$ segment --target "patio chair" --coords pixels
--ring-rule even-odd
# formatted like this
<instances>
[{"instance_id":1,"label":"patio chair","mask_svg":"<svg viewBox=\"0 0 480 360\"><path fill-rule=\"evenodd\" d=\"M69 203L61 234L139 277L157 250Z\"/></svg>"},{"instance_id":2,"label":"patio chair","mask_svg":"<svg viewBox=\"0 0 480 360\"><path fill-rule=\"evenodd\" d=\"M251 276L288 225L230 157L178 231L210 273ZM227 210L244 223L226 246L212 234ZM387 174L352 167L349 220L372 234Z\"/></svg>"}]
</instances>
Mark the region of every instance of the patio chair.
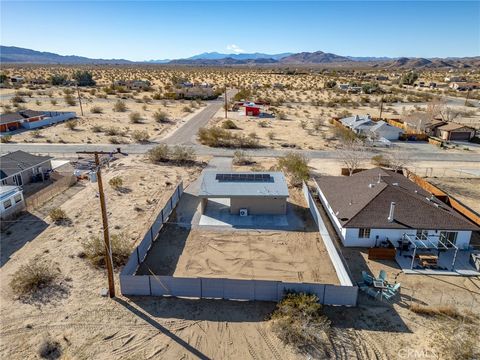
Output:
<instances>
[{"instance_id":1,"label":"patio chair","mask_svg":"<svg viewBox=\"0 0 480 360\"><path fill-rule=\"evenodd\" d=\"M380 271L378 279L383 281L386 282L387 280L387 275L385 271L384 270L380 270Z\"/></svg>"},{"instance_id":2,"label":"patio chair","mask_svg":"<svg viewBox=\"0 0 480 360\"><path fill-rule=\"evenodd\" d=\"M389 290L384 290L386 291L382 291L381 298L384 299L389 300L395 296L395 294L394 293L390 293Z\"/></svg>"},{"instance_id":3,"label":"patio chair","mask_svg":"<svg viewBox=\"0 0 480 360\"><path fill-rule=\"evenodd\" d=\"M399 283L397 283L393 285L387 285L387 289L384 292L384 293L394 296L398 293L401 286L401 284Z\"/></svg>"},{"instance_id":4,"label":"patio chair","mask_svg":"<svg viewBox=\"0 0 480 360\"><path fill-rule=\"evenodd\" d=\"M366 291L366 293L370 296L374 298L377 298L378 294L379 296L380 291L376 290L375 290L372 288L367 288Z\"/></svg>"},{"instance_id":5,"label":"patio chair","mask_svg":"<svg viewBox=\"0 0 480 360\"><path fill-rule=\"evenodd\" d=\"M363 280L367 285L371 285L373 284L373 280L374 280L372 276L368 275L365 271L362 271L362 276Z\"/></svg>"}]
</instances>

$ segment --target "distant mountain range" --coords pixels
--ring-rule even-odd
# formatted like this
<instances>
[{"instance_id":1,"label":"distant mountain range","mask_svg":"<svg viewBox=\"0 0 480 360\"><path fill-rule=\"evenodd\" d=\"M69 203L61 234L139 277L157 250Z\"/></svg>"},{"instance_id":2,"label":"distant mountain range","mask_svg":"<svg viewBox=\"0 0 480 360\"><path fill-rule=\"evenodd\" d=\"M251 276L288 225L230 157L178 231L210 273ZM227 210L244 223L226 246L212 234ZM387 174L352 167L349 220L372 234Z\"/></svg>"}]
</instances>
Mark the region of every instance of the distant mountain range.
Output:
<instances>
[{"instance_id":1,"label":"distant mountain range","mask_svg":"<svg viewBox=\"0 0 480 360\"><path fill-rule=\"evenodd\" d=\"M226 66L245 65L249 66L264 65L290 66L295 65L363 66L370 66L374 68L398 68L402 69L441 68L467 68L480 66L480 57L448 58L412 58L364 57L342 56L320 51L312 52L290 53L272 54L256 53L226 54L215 52L207 52L184 59L176 59L152 60L141 62L135 62L124 59L95 59L73 55L66 56L48 52L43 52L17 47L0 45L0 63L7 63L67 64L160 64L209 66Z\"/></svg>"},{"instance_id":2,"label":"distant mountain range","mask_svg":"<svg viewBox=\"0 0 480 360\"><path fill-rule=\"evenodd\" d=\"M94 59L73 55L68 55L66 56L48 52L42 52L24 48L5 46L0 46L0 62L5 63L27 63L50 64L128 64L133 62L122 59Z\"/></svg>"}]
</instances>

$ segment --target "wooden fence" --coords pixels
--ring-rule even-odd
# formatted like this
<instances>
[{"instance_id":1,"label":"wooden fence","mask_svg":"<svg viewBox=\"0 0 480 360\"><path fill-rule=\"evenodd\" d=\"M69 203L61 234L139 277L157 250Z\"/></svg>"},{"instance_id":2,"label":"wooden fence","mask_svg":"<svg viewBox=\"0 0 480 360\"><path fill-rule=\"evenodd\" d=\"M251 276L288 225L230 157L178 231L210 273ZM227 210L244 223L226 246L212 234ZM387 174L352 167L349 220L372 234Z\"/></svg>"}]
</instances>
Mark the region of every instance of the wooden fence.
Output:
<instances>
[{"instance_id":1,"label":"wooden fence","mask_svg":"<svg viewBox=\"0 0 480 360\"><path fill-rule=\"evenodd\" d=\"M66 190L72 186L77 182L76 176L72 175L52 175L53 183L31 195L25 199L25 206L28 211L34 210L58 194Z\"/></svg>"}]
</instances>

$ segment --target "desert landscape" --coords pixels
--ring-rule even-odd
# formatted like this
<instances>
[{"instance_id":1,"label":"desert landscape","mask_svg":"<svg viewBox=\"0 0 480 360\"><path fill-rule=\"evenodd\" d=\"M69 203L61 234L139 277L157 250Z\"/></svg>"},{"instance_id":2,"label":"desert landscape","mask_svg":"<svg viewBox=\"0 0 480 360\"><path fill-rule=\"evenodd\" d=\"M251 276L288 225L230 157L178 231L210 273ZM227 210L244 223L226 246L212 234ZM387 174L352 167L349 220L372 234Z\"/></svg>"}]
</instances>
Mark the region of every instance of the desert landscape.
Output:
<instances>
[{"instance_id":1,"label":"desert landscape","mask_svg":"<svg viewBox=\"0 0 480 360\"><path fill-rule=\"evenodd\" d=\"M0 94L0 359L203 359L471 360L480 359L480 75L479 3L473 2L406 2L346 3L329 1L240 4L224 2L31 2L1 2Z\"/></svg>"}]
</instances>

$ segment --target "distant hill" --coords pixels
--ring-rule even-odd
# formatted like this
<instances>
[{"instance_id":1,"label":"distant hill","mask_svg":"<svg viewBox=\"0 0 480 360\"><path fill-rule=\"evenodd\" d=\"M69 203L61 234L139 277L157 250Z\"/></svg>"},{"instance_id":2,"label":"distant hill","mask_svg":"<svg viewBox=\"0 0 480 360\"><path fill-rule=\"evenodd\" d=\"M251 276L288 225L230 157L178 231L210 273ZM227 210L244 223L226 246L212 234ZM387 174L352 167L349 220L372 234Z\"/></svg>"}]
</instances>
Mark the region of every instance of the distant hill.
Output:
<instances>
[{"instance_id":1,"label":"distant hill","mask_svg":"<svg viewBox=\"0 0 480 360\"><path fill-rule=\"evenodd\" d=\"M330 53L325 53L321 51L315 52L304 52L292 55L282 58L279 62L283 64L325 64L345 62L351 62L352 60L346 57Z\"/></svg>"},{"instance_id":2,"label":"distant hill","mask_svg":"<svg viewBox=\"0 0 480 360\"><path fill-rule=\"evenodd\" d=\"M183 59L173 60L167 63L169 64L176 65L188 65L211 66L234 65L251 65L270 64L274 64L278 63L278 60L261 58L255 59L236 59L229 57L225 58L217 59Z\"/></svg>"},{"instance_id":3,"label":"distant hill","mask_svg":"<svg viewBox=\"0 0 480 360\"><path fill-rule=\"evenodd\" d=\"M448 58L416 58L402 57L398 58L378 57L362 57L342 56L331 53L326 53L321 51L311 52L270 54L260 53L224 54L216 52L207 52L184 59L165 60L153 60L141 62L135 62L123 59L95 59L73 55L66 56L57 54L10 46L0 46L0 63L7 63L65 64L157 64L203 66L224 66L245 65L249 66L262 65L277 65L281 66L302 65L349 66L353 67L357 66L379 68L417 69L430 68L461 68L480 67L480 57Z\"/></svg>"},{"instance_id":4,"label":"distant hill","mask_svg":"<svg viewBox=\"0 0 480 360\"><path fill-rule=\"evenodd\" d=\"M278 60L293 54L291 53L272 54L258 53L250 53L230 54L226 54L215 52L206 52L204 53L187 58L187 59L194 60L200 59L213 60L223 59L230 58L237 60L244 60L265 59L271 59Z\"/></svg>"},{"instance_id":5,"label":"distant hill","mask_svg":"<svg viewBox=\"0 0 480 360\"><path fill-rule=\"evenodd\" d=\"M29 49L10 46L0 46L0 62L5 63L26 63L49 64L128 64L133 62L122 59L92 59L90 58L72 55L65 56L47 52L42 52Z\"/></svg>"}]
</instances>

